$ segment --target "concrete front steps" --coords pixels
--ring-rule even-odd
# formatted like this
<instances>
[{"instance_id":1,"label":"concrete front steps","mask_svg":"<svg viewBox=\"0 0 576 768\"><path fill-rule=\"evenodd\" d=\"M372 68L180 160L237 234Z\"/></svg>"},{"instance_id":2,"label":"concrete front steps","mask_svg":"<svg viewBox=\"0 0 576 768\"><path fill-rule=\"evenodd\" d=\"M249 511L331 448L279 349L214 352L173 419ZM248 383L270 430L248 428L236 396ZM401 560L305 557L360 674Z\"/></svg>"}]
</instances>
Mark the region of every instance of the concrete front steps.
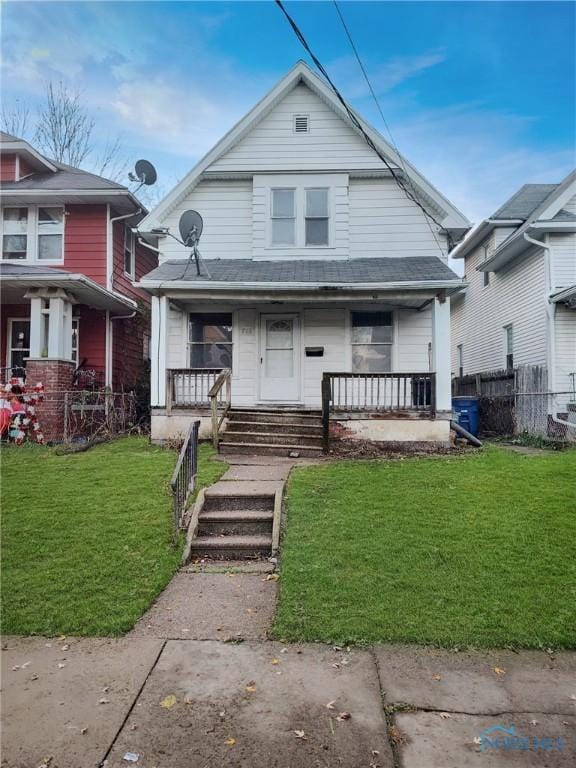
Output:
<instances>
[{"instance_id":1,"label":"concrete front steps","mask_svg":"<svg viewBox=\"0 0 576 768\"><path fill-rule=\"evenodd\" d=\"M309 458L322 456L322 423L320 411L292 409L267 408L258 410L230 409L228 416L228 423L221 437L220 452L224 454L263 454Z\"/></svg>"},{"instance_id":2,"label":"concrete front steps","mask_svg":"<svg viewBox=\"0 0 576 768\"><path fill-rule=\"evenodd\" d=\"M269 558L275 549L274 540L278 538L280 503L277 492L256 493L247 489L245 493L232 489L229 493L208 489L199 495L193 512L185 561L206 558L228 560ZM275 526L275 515L278 519Z\"/></svg>"}]
</instances>

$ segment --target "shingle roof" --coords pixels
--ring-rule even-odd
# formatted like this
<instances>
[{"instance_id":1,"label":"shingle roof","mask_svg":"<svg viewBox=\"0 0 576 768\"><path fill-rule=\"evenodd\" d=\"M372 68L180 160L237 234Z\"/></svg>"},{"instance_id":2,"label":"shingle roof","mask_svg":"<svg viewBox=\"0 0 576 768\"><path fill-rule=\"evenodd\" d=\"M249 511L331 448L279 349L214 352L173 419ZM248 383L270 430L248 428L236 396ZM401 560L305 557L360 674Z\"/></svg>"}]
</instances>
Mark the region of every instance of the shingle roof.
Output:
<instances>
[{"instance_id":1,"label":"shingle roof","mask_svg":"<svg viewBox=\"0 0 576 768\"><path fill-rule=\"evenodd\" d=\"M7 276L13 276L15 277L32 275L39 276L51 275L56 276L64 274L71 274L70 272L60 269L52 268L42 265L16 264L0 263L0 275Z\"/></svg>"},{"instance_id":2,"label":"shingle roof","mask_svg":"<svg viewBox=\"0 0 576 768\"><path fill-rule=\"evenodd\" d=\"M4 131L0 131L0 141L7 143L15 142L19 142L22 140L17 137Z\"/></svg>"},{"instance_id":3,"label":"shingle roof","mask_svg":"<svg viewBox=\"0 0 576 768\"><path fill-rule=\"evenodd\" d=\"M562 208L552 219L554 221L576 221L576 214L570 212Z\"/></svg>"},{"instance_id":4,"label":"shingle roof","mask_svg":"<svg viewBox=\"0 0 576 768\"><path fill-rule=\"evenodd\" d=\"M559 185L557 184L525 184L489 218L494 219L527 219L533 212Z\"/></svg>"},{"instance_id":5,"label":"shingle roof","mask_svg":"<svg viewBox=\"0 0 576 768\"><path fill-rule=\"evenodd\" d=\"M25 190L51 190L55 191L66 190L101 190L120 189L129 192L125 186L88 172L54 161L50 161L58 168L58 172L36 173L17 182L2 182L2 188L7 191L12 189Z\"/></svg>"},{"instance_id":6,"label":"shingle roof","mask_svg":"<svg viewBox=\"0 0 576 768\"><path fill-rule=\"evenodd\" d=\"M256 261L243 259L203 260L202 275L197 276L195 265L184 260L168 260L142 278L144 280L210 282L246 283L315 283L320 284L385 283L459 280L458 276L437 257L376 257L346 260L294 260Z\"/></svg>"}]
</instances>

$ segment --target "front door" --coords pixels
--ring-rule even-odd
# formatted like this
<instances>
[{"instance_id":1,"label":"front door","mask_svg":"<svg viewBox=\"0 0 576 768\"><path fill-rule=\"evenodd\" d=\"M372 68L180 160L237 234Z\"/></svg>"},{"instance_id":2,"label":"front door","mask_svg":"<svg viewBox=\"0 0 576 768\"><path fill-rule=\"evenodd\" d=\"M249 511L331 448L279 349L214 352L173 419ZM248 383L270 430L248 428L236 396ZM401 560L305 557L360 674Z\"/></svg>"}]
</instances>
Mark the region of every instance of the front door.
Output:
<instances>
[{"instance_id":1,"label":"front door","mask_svg":"<svg viewBox=\"0 0 576 768\"><path fill-rule=\"evenodd\" d=\"M295 314L267 314L261 316L260 335L260 364L261 374L260 399L266 401L291 402L299 401L300 396L300 335L299 316Z\"/></svg>"}]
</instances>

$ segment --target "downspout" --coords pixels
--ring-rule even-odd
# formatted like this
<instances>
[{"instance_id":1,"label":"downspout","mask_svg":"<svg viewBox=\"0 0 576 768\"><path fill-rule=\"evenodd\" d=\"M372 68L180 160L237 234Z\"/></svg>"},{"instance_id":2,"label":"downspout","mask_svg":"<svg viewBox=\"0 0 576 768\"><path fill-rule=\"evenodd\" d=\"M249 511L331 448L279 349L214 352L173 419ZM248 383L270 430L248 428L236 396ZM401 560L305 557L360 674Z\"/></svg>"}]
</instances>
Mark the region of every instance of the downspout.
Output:
<instances>
[{"instance_id":1,"label":"downspout","mask_svg":"<svg viewBox=\"0 0 576 768\"><path fill-rule=\"evenodd\" d=\"M556 397L555 393L556 387L556 346L555 319L556 307L555 303L550 301L550 297L552 293L552 261L550 255L550 247L547 234L545 241L539 241L532 238L525 231L522 236L528 243L544 250L546 291L544 296L548 335L548 353L547 357L548 371L548 389L552 396L553 409L556 405ZM573 423L557 418L554 413L549 415L553 422L566 426L574 427Z\"/></svg>"}]
</instances>

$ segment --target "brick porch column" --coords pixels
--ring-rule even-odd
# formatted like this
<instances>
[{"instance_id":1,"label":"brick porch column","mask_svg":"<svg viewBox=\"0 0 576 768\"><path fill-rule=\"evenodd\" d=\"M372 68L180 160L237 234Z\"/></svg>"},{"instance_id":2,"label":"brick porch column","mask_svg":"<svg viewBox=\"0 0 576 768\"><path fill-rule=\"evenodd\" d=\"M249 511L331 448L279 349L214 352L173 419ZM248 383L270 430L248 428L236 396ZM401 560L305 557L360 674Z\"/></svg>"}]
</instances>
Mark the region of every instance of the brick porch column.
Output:
<instances>
[{"instance_id":1,"label":"brick porch column","mask_svg":"<svg viewBox=\"0 0 576 768\"><path fill-rule=\"evenodd\" d=\"M46 441L62 441L64 436L64 393L71 389L75 365L72 360L42 358L28 358L26 362L26 385L30 390L40 381L44 386L44 401L36 406L36 412Z\"/></svg>"}]
</instances>

